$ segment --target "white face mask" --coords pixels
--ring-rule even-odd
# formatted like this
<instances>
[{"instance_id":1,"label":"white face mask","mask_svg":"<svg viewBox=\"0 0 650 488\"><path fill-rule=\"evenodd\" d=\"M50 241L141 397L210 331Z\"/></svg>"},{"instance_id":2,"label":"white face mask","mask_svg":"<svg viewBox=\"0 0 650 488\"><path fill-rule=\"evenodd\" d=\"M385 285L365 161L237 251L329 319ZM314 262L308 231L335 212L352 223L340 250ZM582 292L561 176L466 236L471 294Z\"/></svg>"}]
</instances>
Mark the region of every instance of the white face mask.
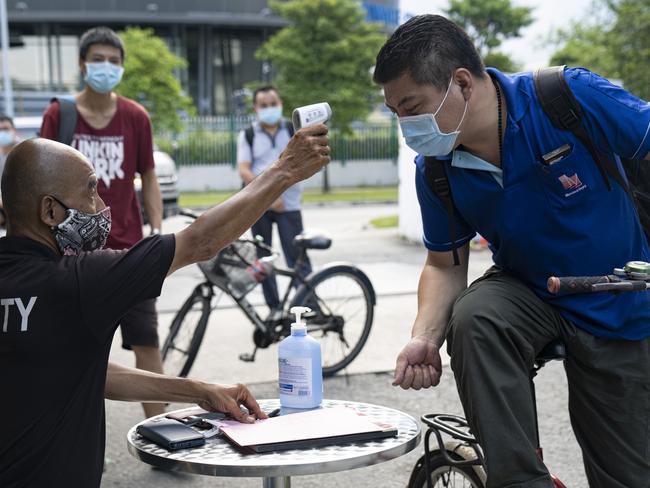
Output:
<instances>
[{"instance_id":1,"label":"white face mask","mask_svg":"<svg viewBox=\"0 0 650 488\"><path fill-rule=\"evenodd\" d=\"M258 110L257 113L259 120L263 123L271 126L277 124L281 120L282 116L282 105L276 106L268 107Z\"/></svg>"},{"instance_id":2,"label":"white face mask","mask_svg":"<svg viewBox=\"0 0 650 488\"><path fill-rule=\"evenodd\" d=\"M124 72L124 68L109 62L98 62L94 63L86 62L86 73L84 77L85 82L96 92L104 94L110 92L121 80Z\"/></svg>"},{"instance_id":3,"label":"white face mask","mask_svg":"<svg viewBox=\"0 0 650 488\"><path fill-rule=\"evenodd\" d=\"M417 153L426 156L440 157L449 154L455 147L458 136L460 133L459 129L464 119L467 109L468 103L466 100L463 113L460 121L455 130L449 133L444 133L440 130L435 117L440 111L449 94L453 80L452 76L444 97L436 112L432 114L423 114L414 116L400 117L399 120L400 126L407 145Z\"/></svg>"}]
</instances>

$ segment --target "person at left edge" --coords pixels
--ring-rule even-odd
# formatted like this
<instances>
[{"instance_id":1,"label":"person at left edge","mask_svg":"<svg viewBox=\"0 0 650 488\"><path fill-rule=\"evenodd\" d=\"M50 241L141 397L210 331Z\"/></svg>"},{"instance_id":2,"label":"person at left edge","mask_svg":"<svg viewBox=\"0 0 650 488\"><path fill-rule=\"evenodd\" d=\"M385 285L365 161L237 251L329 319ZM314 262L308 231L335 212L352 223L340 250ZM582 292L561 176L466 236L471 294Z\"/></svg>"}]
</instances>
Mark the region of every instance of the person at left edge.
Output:
<instances>
[{"instance_id":1,"label":"person at left edge","mask_svg":"<svg viewBox=\"0 0 650 488\"><path fill-rule=\"evenodd\" d=\"M208 410L228 412L240 421L254 422L238 408L242 403L258 418L266 417L244 386L224 387L109 364L110 348L119 318L136 303L159 295L164 279L178 269L210 258L248 229L278 196L292 185L313 175L329 162L327 126L319 125L299 130L278 160L263 174L236 195L202 215L188 227L175 234L149 236L128 250L101 250L110 229L110 210L96 193L97 176L89 160L69 146L45 139L29 139L10 152L2 179L7 215L7 237L0 238L0 447L0 488L99 488L102 476L105 432L104 399L158 402L172 401L195 402Z\"/></svg>"},{"instance_id":2,"label":"person at left edge","mask_svg":"<svg viewBox=\"0 0 650 488\"><path fill-rule=\"evenodd\" d=\"M85 82L85 88L75 96L77 120L71 145L83 154L92 162L98 177L98 190L101 197L112 210L113 225L106 247L117 250L130 248L143 238L141 211L133 183L136 171L141 175L144 206L153 234L160 234L163 210L160 189L155 175L151 124L144 108L136 102L116 94L113 90L122 78L125 53L122 41L110 28L98 27L87 31L80 39L79 66ZM157 329L158 324L155 298L135 305L122 319L120 325L123 348L134 350L137 368L159 373L163 372ZM57 140L59 135L59 102L53 102L45 113L41 130L41 137ZM142 405L147 418L164 412L164 404L146 404Z\"/></svg>"}]
</instances>

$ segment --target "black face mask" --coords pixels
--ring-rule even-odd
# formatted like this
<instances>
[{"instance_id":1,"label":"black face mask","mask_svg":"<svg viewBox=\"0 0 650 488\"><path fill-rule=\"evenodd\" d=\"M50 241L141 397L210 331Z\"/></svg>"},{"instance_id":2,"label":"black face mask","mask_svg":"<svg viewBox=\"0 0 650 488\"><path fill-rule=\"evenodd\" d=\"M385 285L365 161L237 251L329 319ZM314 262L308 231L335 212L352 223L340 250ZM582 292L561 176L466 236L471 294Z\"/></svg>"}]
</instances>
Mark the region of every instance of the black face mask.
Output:
<instances>
[{"instance_id":1,"label":"black face mask","mask_svg":"<svg viewBox=\"0 0 650 488\"><path fill-rule=\"evenodd\" d=\"M82 252L88 252L98 250L103 248L110 233L111 227L111 214L110 207L105 208L99 212L94 214L89 214L67 206L54 196L51 197L66 209L66 219L62 222L51 229L54 237L60 250L63 255L77 255Z\"/></svg>"}]
</instances>

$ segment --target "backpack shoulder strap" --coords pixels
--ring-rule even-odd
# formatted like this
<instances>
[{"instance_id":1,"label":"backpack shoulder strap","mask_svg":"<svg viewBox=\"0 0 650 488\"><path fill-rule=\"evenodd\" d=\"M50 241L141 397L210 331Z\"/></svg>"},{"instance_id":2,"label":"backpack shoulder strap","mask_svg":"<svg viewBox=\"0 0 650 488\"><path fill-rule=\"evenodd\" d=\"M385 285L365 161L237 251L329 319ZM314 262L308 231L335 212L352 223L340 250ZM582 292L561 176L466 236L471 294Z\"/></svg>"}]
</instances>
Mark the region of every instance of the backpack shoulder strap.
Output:
<instances>
[{"instance_id":1,"label":"backpack shoulder strap","mask_svg":"<svg viewBox=\"0 0 650 488\"><path fill-rule=\"evenodd\" d=\"M251 150L251 155L253 150L254 131L254 127L251 125L245 129L245 138Z\"/></svg>"},{"instance_id":2,"label":"backpack shoulder strap","mask_svg":"<svg viewBox=\"0 0 650 488\"><path fill-rule=\"evenodd\" d=\"M564 75L565 65L546 68L540 68L534 74L534 81L536 93L542 108L555 127L561 130L572 132L588 150L595 161L608 190L612 190L607 174L608 172L627 192L628 186L617 167L615 161L597 150L582 123L583 117L583 111L566 81Z\"/></svg>"},{"instance_id":3,"label":"backpack shoulder strap","mask_svg":"<svg viewBox=\"0 0 650 488\"><path fill-rule=\"evenodd\" d=\"M454 263L457 267L460 263L457 247L454 205L451 194L451 189L447 175L446 165L444 161L439 160L433 157L425 156L425 177L433 192L442 202L445 207L448 217L450 238L452 243L452 250Z\"/></svg>"},{"instance_id":4,"label":"backpack shoulder strap","mask_svg":"<svg viewBox=\"0 0 650 488\"><path fill-rule=\"evenodd\" d=\"M295 132L295 130L294 126L292 122L288 120L284 120L285 126L288 132L290 137L293 137Z\"/></svg>"},{"instance_id":5,"label":"backpack shoulder strap","mask_svg":"<svg viewBox=\"0 0 650 488\"><path fill-rule=\"evenodd\" d=\"M55 102L59 102L59 128L57 141L70 146L72 142L77 122L78 115L75 101L68 99L55 97L51 99L51 103Z\"/></svg>"}]
</instances>

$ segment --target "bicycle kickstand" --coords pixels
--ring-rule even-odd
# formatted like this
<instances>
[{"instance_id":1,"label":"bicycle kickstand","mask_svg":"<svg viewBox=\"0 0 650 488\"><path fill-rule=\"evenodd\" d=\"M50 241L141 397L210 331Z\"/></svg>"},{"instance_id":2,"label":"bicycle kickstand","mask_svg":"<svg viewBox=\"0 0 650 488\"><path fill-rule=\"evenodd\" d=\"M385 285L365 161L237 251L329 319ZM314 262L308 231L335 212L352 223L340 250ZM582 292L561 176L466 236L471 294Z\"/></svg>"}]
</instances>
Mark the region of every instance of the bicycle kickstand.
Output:
<instances>
[{"instance_id":1,"label":"bicycle kickstand","mask_svg":"<svg viewBox=\"0 0 650 488\"><path fill-rule=\"evenodd\" d=\"M252 354L250 353L243 353L239 355L239 359L244 362L253 362L255 361L256 353L258 349L257 345L253 350Z\"/></svg>"}]
</instances>

